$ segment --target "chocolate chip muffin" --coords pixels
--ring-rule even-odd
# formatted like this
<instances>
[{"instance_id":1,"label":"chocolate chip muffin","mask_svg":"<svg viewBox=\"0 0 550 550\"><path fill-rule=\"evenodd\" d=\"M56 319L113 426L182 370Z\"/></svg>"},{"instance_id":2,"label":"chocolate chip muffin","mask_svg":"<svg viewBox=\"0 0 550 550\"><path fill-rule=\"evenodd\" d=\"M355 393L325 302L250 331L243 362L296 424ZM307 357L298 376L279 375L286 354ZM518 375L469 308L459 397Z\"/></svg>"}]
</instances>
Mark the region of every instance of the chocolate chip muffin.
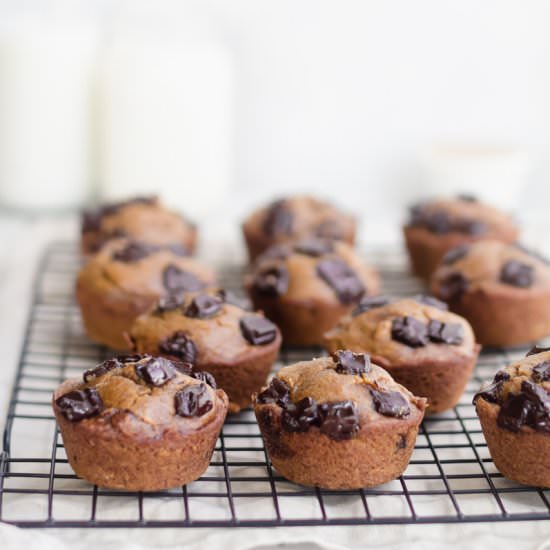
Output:
<instances>
[{"instance_id":1,"label":"chocolate chip muffin","mask_svg":"<svg viewBox=\"0 0 550 550\"><path fill-rule=\"evenodd\" d=\"M471 326L465 319L447 311L446 304L428 296L420 296L395 301L381 296L364 298L354 310L325 335L325 346L331 353L341 348L370 354L373 361L388 371L394 379L415 394L428 399L428 413L436 413L453 407L458 402L475 364L480 346L476 344Z\"/></svg>"},{"instance_id":2,"label":"chocolate chip muffin","mask_svg":"<svg viewBox=\"0 0 550 550\"><path fill-rule=\"evenodd\" d=\"M497 372L492 383L474 396L474 403L491 456L497 468L504 476L523 484L550 488L550 348L534 347L525 358Z\"/></svg>"},{"instance_id":3,"label":"chocolate chip muffin","mask_svg":"<svg viewBox=\"0 0 550 550\"><path fill-rule=\"evenodd\" d=\"M377 273L363 263L347 243L316 239L299 241L295 244L275 245L261 255L245 278L245 287L256 308L261 310L281 329L285 345L305 346L320 345L323 340L323 334L334 325L341 316L349 312L363 296L378 293L379 281Z\"/></svg>"},{"instance_id":4,"label":"chocolate chip muffin","mask_svg":"<svg viewBox=\"0 0 550 550\"><path fill-rule=\"evenodd\" d=\"M64 382L53 394L53 408L62 436L68 460L77 475L91 483L107 488L137 491L155 491L184 485L198 478L207 468L218 436L226 416L228 401L224 390L216 389L212 378L194 370L188 365L175 363L163 358L157 358L146 355L131 355L110 359L83 374L83 381L77 379Z\"/></svg>"},{"instance_id":5,"label":"chocolate chip muffin","mask_svg":"<svg viewBox=\"0 0 550 550\"><path fill-rule=\"evenodd\" d=\"M86 210L82 213L81 226L81 247L84 254L91 254L96 252L108 241L114 238L126 237L131 239L150 244L176 247L187 254L191 254L195 249L197 237L197 231L195 225L177 213L166 209L159 201L157 197L137 197L126 201L102 205L96 209Z\"/></svg>"},{"instance_id":6,"label":"chocolate chip muffin","mask_svg":"<svg viewBox=\"0 0 550 550\"><path fill-rule=\"evenodd\" d=\"M404 235L412 266L413 272L424 279L428 279L435 269L445 253L450 249L463 244L467 244L482 239L493 239L510 243L515 241L518 237L518 229L510 217L495 208L479 202L472 196L460 196L455 199L441 199L417 204L410 209L410 218L404 229Z\"/></svg>"},{"instance_id":7,"label":"chocolate chip muffin","mask_svg":"<svg viewBox=\"0 0 550 550\"><path fill-rule=\"evenodd\" d=\"M179 248L154 245L123 239L116 239L108 243L84 265L77 277L76 294L86 331L93 340L118 350L128 350L129 346L125 334L130 328L135 318L155 305L160 297L188 291L195 291L215 283L216 278L214 272L208 267L196 260L185 256Z\"/></svg>"},{"instance_id":8,"label":"chocolate chip muffin","mask_svg":"<svg viewBox=\"0 0 550 550\"><path fill-rule=\"evenodd\" d=\"M433 276L430 284L432 293L449 304L451 310L465 317L471 323L478 342L485 346L510 346L534 342L550 333L550 266L545 259L517 245L509 245L495 240L487 240L453 249L446 254Z\"/></svg>"},{"instance_id":9,"label":"chocolate chip muffin","mask_svg":"<svg viewBox=\"0 0 550 550\"><path fill-rule=\"evenodd\" d=\"M242 226L243 232L251 261L273 244L289 243L301 239L313 237L335 240L341 240L353 245L355 238L356 224L354 218L326 202L310 196L296 196L277 200L251 214L244 222Z\"/></svg>"},{"instance_id":10,"label":"chocolate chip muffin","mask_svg":"<svg viewBox=\"0 0 550 550\"><path fill-rule=\"evenodd\" d=\"M282 340L278 328L261 314L250 311L247 305L225 290L210 290L160 301L156 309L138 318L131 328L130 337L136 351L165 356L192 364L198 369L212 374L221 388L228 394L230 403L229 410L234 414L251 403L251 397L264 383L276 358Z\"/></svg>"},{"instance_id":11,"label":"chocolate chip muffin","mask_svg":"<svg viewBox=\"0 0 550 550\"><path fill-rule=\"evenodd\" d=\"M371 363L368 355L339 350L331 356L298 363L280 369L267 387L254 397L254 409L272 464L282 476L296 483L330 489L357 489L386 483L402 474L409 462L425 407L425 400L414 396L406 389L393 381L390 375L380 367Z\"/></svg>"}]
</instances>

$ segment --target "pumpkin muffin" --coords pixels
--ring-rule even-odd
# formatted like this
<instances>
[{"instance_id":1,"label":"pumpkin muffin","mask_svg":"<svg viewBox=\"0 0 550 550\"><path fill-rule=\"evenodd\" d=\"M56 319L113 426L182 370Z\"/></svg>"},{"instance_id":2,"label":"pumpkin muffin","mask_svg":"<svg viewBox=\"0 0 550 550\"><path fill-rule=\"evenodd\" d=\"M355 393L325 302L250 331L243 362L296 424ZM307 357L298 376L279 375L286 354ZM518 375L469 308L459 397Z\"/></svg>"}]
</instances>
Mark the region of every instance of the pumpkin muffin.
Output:
<instances>
[{"instance_id":1,"label":"pumpkin muffin","mask_svg":"<svg viewBox=\"0 0 550 550\"><path fill-rule=\"evenodd\" d=\"M227 413L227 397L224 392L211 385L213 381L192 370L190 366L145 355L131 355L111 359L84 373L83 380L67 380L54 392L53 408L62 436L68 460L76 474L90 483L109 488L136 491L156 491L184 485L198 478L207 468L217 439Z\"/></svg>"},{"instance_id":2,"label":"pumpkin muffin","mask_svg":"<svg viewBox=\"0 0 550 550\"><path fill-rule=\"evenodd\" d=\"M109 242L83 266L77 277L76 294L85 328L90 338L97 342L119 350L128 350L128 342L124 335L130 328L135 318L155 305L160 297L188 291L195 291L215 283L216 277L211 269L197 260L187 257L177 248L154 245L123 239L117 239Z\"/></svg>"},{"instance_id":3,"label":"pumpkin muffin","mask_svg":"<svg viewBox=\"0 0 550 550\"><path fill-rule=\"evenodd\" d=\"M340 350L331 356L297 363L280 369L270 383L254 399L254 409L270 460L278 472L284 477L296 483L330 489L358 489L383 484L401 475L408 465L425 407L425 400L414 396L408 390L396 383L386 371L371 362L367 355Z\"/></svg>"},{"instance_id":4,"label":"pumpkin muffin","mask_svg":"<svg viewBox=\"0 0 550 550\"><path fill-rule=\"evenodd\" d=\"M323 334L333 326L339 318L349 312L363 296L377 294L379 286L378 274L363 263L347 243L316 239L308 239L293 244L275 245L262 254L253 265L250 273L245 276L245 287L255 307L263 311L281 330L285 345L304 346L320 345L323 340Z\"/></svg>"},{"instance_id":5,"label":"pumpkin muffin","mask_svg":"<svg viewBox=\"0 0 550 550\"><path fill-rule=\"evenodd\" d=\"M368 353L374 362L384 368L399 383L406 387L413 393L428 399L428 413L436 413L453 407L459 401L476 362L480 346L476 344L472 329L465 319L447 311L445 304L426 295L393 301L383 297L364 298L351 314L341 319L339 323L325 335L325 346L331 352L341 349L348 349L354 352Z\"/></svg>"},{"instance_id":6,"label":"pumpkin muffin","mask_svg":"<svg viewBox=\"0 0 550 550\"><path fill-rule=\"evenodd\" d=\"M517 228L511 217L488 205L477 201L474 197L462 195L454 199L439 199L418 204L412 207L410 211L410 218L404 228L404 235L412 266L413 273L427 280L436 268L445 253L449 250L459 245L471 243L481 239L493 239L509 243L516 241L519 233Z\"/></svg>"}]
</instances>

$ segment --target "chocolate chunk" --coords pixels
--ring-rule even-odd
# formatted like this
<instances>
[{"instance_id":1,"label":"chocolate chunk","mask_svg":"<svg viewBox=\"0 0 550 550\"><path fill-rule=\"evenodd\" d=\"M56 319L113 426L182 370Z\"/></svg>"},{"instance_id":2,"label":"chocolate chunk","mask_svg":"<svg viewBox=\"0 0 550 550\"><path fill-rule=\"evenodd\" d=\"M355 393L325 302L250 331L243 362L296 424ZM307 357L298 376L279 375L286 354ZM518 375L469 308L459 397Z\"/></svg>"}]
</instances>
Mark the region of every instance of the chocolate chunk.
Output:
<instances>
[{"instance_id":1,"label":"chocolate chunk","mask_svg":"<svg viewBox=\"0 0 550 550\"><path fill-rule=\"evenodd\" d=\"M158 246L146 243L142 243L137 241L131 241L125 245L122 249L115 251L112 257L113 260L128 263L136 262L160 250Z\"/></svg>"},{"instance_id":2,"label":"chocolate chunk","mask_svg":"<svg viewBox=\"0 0 550 550\"><path fill-rule=\"evenodd\" d=\"M334 291L342 304L351 304L359 300L367 290L354 271L342 260L338 258L326 258L319 262L316 269L317 273Z\"/></svg>"},{"instance_id":3,"label":"chocolate chunk","mask_svg":"<svg viewBox=\"0 0 550 550\"><path fill-rule=\"evenodd\" d=\"M63 395L56 400L56 404L60 409L63 416L68 420L72 422L97 415L102 411L104 406L101 397L95 388L86 388L82 390L74 390Z\"/></svg>"},{"instance_id":4,"label":"chocolate chunk","mask_svg":"<svg viewBox=\"0 0 550 550\"><path fill-rule=\"evenodd\" d=\"M94 368L87 370L83 373L83 378L84 382L89 382L95 378L103 375L119 367L123 366L121 362L118 359L114 358L105 361Z\"/></svg>"},{"instance_id":5,"label":"chocolate chunk","mask_svg":"<svg viewBox=\"0 0 550 550\"><path fill-rule=\"evenodd\" d=\"M194 364L198 353L197 349L193 341L182 331L177 331L171 336L159 344L159 351L164 354L176 357L180 359L184 362Z\"/></svg>"},{"instance_id":6,"label":"chocolate chunk","mask_svg":"<svg viewBox=\"0 0 550 550\"><path fill-rule=\"evenodd\" d=\"M550 351L550 347L544 347L534 346L527 352L526 357L536 354L542 353L545 352Z\"/></svg>"},{"instance_id":7,"label":"chocolate chunk","mask_svg":"<svg viewBox=\"0 0 550 550\"><path fill-rule=\"evenodd\" d=\"M157 303L154 313L159 314L163 313L167 311L172 311L179 308L184 304L185 298L184 294L169 294L165 296L162 296Z\"/></svg>"},{"instance_id":8,"label":"chocolate chunk","mask_svg":"<svg viewBox=\"0 0 550 550\"><path fill-rule=\"evenodd\" d=\"M497 425L514 432L518 432L522 426L526 424L528 416L530 415L532 405L526 395L522 394L518 394L514 395L509 395L508 397L501 407L497 417Z\"/></svg>"},{"instance_id":9,"label":"chocolate chunk","mask_svg":"<svg viewBox=\"0 0 550 550\"><path fill-rule=\"evenodd\" d=\"M334 251L334 244L331 240L313 239L307 239L309 240L304 240L298 243L294 246L294 251L300 254L306 255L314 257L319 257L330 253Z\"/></svg>"},{"instance_id":10,"label":"chocolate chunk","mask_svg":"<svg viewBox=\"0 0 550 550\"><path fill-rule=\"evenodd\" d=\"M217 389L217 384L213 375L210 373L206 371L193 371L191 374L192 377L205 383L212 387L213 389Z\"/></svg>"},{"instance_id":11,"label":"chocolate chunk","mask_svg":"<svg viewBox=\"0 0 550 550\"><path fill-rule=\"evenodd\" d=\"M269 264L260 266L254 277L253 286L255 291L262 295L274 297L284 294L288 288L289 277L287 269L284 265Z\"/></svg>"},{"instance_id":12,"label":"chocolate chunk","mask_svg":"<svg viewBox=\"0 0 550 550\"><path fill-rule=\"evenodd\" d=\"M442 343L452 345L461 345L464 340L464 328L461 324L445 323L435 320L430 320L428 327L428 336L431 341L435 343Z\"/></svg>"},{"instance_id":13,"label":"chocolate chunk","mask_svg":"<svg viewBox=\"0 0 550 550\"><path fill-rule=\"evenodd\" d=\"M335 441L350 439L356 435L360 428L358 411L352 401L347 401L323 403L319 405L320 425L320 431Z\"/></svg>"},{"instance_id":14,"label":"chocolate chunk","mask_svg":"<svg viewBox=\"0 0 550 550\"><path fill-rule=\"evenodd\" d=\"M464 219L456 220L452 227L452 230L476 236L482 235L486 233L488 228L486 224L478 220Z\"/></svg>"},{"instance_id":15,"label":"chocolate chunk","mask_svg":"<svg viewBox=\"0 0 550 550\"><path fill-rule=\"evenodd\" d=\"M382 391L378 391L370 387L370 392L372 397L375 409L379 414L399 418L400 418L410 415L410 408L408 402L401 393L394 391L386 392Z\"/></svg>"},{"instance_id":16,"label":"chocolate chunk","mask_svg":"<svg viewBox=\"0 0 550 550\"><path fill-rule=\"evenodd\" d=\"M503 266L500 273L500 282L517 287L526 288L532 286L534 279L533 267L515 260L508 260Z\"/></svg>"},{"instance_id":17,"label":"chocolate chunk","mask_svg":"<svg viewBox=\"0 0 550 550\"><path fill-rule=\"evenodd\" d=\"M494 380L491 384L487 386L475 394L473 400L473 404L479 398L492 403L499 403L500 399L500 396L503 384L503 381Z\"/></svg>"},{"instance_id":18,"label":"chocolate chunk","mask_svg":"<svg viewBox=\"0 0 550 550\"><path fill-rule=\"evenodd\" d=\"M240 308L248 311L252 310L252 305L249 299L238 296L231 291L224 289L219 289L216 294L224 303L230 304Z\"/></svg>"},{"instance_id":19,"label":"chocolate chunk","mask_svg":"<svg viewBox=\"0 0 550 550\"><path fill-rule=\"evenodd\" d=\"M360 353L354 353L348 350L339 350L335 352L331 356L336 366L335 371L342 374L359 375L367 373L371 370L370 358L368 355Z\"/></svg>"},{"instance_id":20,"label":"chocolate chunk","mask_svg":"<svg viewBox=\"0 0 550 550\"><path fill-rule=\"evenodd\" d=\"M243 336L251 345L265 345L275 341L277 334L277 328L272 322L265 318L258 315L245 315L240 320L240 328Z\"/></svg>"},{"instance_id":21,"label":"chocolate chunk","mask_svg":"<svg viewBox=\"0 0 550 550\"><path fill-rule=\"evenodd\" d=\"M344 234L343 229L341 225L338 221L334 220L325 220L317 226L315 232L316 236L326 239L336 240L340 240L344 238Z\"/></svg>"},{"instance_id":22,"label":"chocolate chunk","mask_svg":"<svg viewBox=\"0 0 550 550\"><path fill-rule=\"evenodd\" d=\"M135 365L135 373L148 384L156 387L160 387L170 380L175 377L175 369L173 363L166 359L161 357L156 358L152 357L145 363L139 363Z\"/></svg>"},{"instance_id":23,"label":"chocolate chunk","mask_svg":"<svg viewBox=\"0 0 550 550\"><path fill-rule=\"evenodd\" d=\"M195 417L204 415L213 408L213 403L210 397L206 384L201 382L200 384L195 384L187 386L182 390L175 394L175 410L177 415L184 417Z\"/></svg>"},{"instance_id":24,"label":"chocolate chunk","mask_svg":"<svg viewBox=\"0 0 550 550\"><path fill-rule=\"evenodd\" d=\"M445 265L450 265L456 262L465 257L468 253L470 249L470 245L464 244L451 249L446 252L442 258L442 263Z\"/></svg>"},{"instance_id":25,"label":"chocolate chunk","mask_svg":"<svg viewBox=\"0 0 550 550\"><path fill-rule=\"evenodd\" d=\"M550 361L544 361L533 367L532 372L532 377L535 382L544 382L550 380Z\"/></svg>"},{"instance_id":26,"label":"chocolate chunk","mask_svg":"<svg viewBox=\"0 0 550 550\"><path fill-rule=\"evenodd\" d=\"M275 376L271 380L268 386L265 390L258 394L257 398L257 402L261 404L266 404L275 403L283 408L288 403L290 396L290 387L283 381Z\"/></svg>"},{"instance_id":27,"label":"chocolate chunk","mask_svg":"<svg viewBox=\"0 0 550 550\"><path fill-rule=\"evenodd\" d=\"M194 297L186 309L184 313L187 317L201 319L206 319L215 316L222 308L223 303L220 298L206 294L199 294Z\"/></svg>"},{"instance_id":28,"label":"chocolate chunk","mask_svg":"<svg viewBox=\"0 0 550 550\"><path fill-rule=\"evenodd\" d=\"M393 319L391 335L393 339L406 345L412 347L420 347L425 346L428 342L428 330L425 324L411 316L405 316L405 317Z\"/></svg>"},{"instance_id":29,"label":"chocolate chunk","mask_svg":"<svg viewBox=\"0 0 550 550\"><path fill-rule=\"evenodd\" d=\"M352 318L372 309L382 307L390 303L391 300L387 297L383 296L363 296L360 300L356 307L351 312Z\"/></svg>"},{"instance_id":30,"label":"chocolate chunk","mask_svg":"<svg viewBox=\"0 0 550 550\"><path fill-rule=\"evenodd\" d=\"M448 305L444 302L443 302L432 296L427 295L423 294L418 294L414 296L413 295L412 299L419 303L433 307L444 311L448 311Z\"/></svg>"},{"instance_id":31,"label":"chocolate chunk","mask_svg":"<svg viewBox=\"0 0 550 550\"><path fill-rule=\"evenodd\" d=\"M166 248L174 254L181 257L185 257L190 255L189 251L183 244L179 243L175 243L167 246Z\"/></svg>"},{"instance_id":32,"label":"chocolate chunk","mask_svg":"<svg viewBox=\"0 0 550 550\"><path fill-rule=\"evenodd\" d=\"M511 377L509 373L507 371L503 370L499 370L495 375L493 381L496 382L501 382L509 380Z\"/></svg>"},{"instance_id":33,"label":"chocolate chunk","mask_svg":"<svg viewBox=\"0 0 550 550\"><path fill-rule=\"evenodd\" d=\"M471 194L463 193L461 193L457 195L457 199L462 201L465 202L469 202L473 203L478 202L478 201L477 197Z\"/></svg>"},{"instance_id":34,"label":"chocolate chunk","mask_svg":"<svg viewBox=\"0 0 550 550\"><path fill-rule=\"evenodd\" d=\"M293 218L292 212L288 208L285 200L278 200L271 204L266 213L265 218L262 224L262 229L265 235L271 237L275 237L281 235L288 235L292 234Z\"/></svg>"},{"instance_id":35,"label":"chocolate chunk","mask_svg":"<svg viewBox=\"0 0 550 550\"><path fill-rule=\"evenodd\" d=\"M305 397L296 404L288 402L281 415L281 424L284 429L290 432L305 432L313 425L318 425L319 421L318 408L315 400L310 397Z\"/></svg>"},{"instance_id":36,"label":"chocolate chunk","mask_svg":"<svg viewBox=\"0 0 550 550\"><path fill-rule=\"evenodd\" d=\"M430 231L437 234L443 234L448 233L451 229L451 221L448 214L443 211L437 211L430 213L426 213L424 219L424 226Z\"/></svg>"},{"instance_id":37,"label":"chocolate chunk","mask_svg":"<svg viewBox=\"0 0 550 550\"><path fill-rule=\"evenodd\" d=\"M83 234L89 232L99 232L101 228L101 222L103 216L101 210L84 210L81 215L81 233Z\"/></svg>"},{"instance_id":38,"label":"chocolate chunk","mask_svg":"<svg viewBox=\"0 0 550 550\"><path fill-rule=\"evenodd\" d=\"M169 264L163 271L163 282L164 286L170 293L183 292L194 292L200 290L206 286L197 276L190 272L182 270L177 266L173 264Z\"/></svg>"},{"instance_id":39,"label":"chocolate chunk","mask_svg":"<svg viewBox=\"0 0 550 550\"><path fill-rule=\"evenodd\" d=\"M459 299L465 291L466 292L469 287L469 282L460 272L455 272L448 275L444 280L440 282L439 288L439 292L442 298L447 301Z\"/></svg>"}]
</instances>

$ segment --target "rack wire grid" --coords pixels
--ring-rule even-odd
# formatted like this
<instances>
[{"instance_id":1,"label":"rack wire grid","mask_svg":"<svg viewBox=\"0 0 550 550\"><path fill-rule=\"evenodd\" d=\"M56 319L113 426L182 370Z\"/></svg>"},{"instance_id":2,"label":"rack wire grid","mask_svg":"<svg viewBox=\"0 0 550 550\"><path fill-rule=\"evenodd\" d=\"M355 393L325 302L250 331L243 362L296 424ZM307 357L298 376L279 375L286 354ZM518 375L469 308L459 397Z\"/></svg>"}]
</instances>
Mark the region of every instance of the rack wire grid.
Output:
<instances>
[{"instance_id":1,"label":"rack wire grid","mask_svg":"<svg viewBox=\"0 0 550 550\"><path fill-rule=\"evenodd\" d=\"M135 493L109 490L90 485L76 477L69 466L50 405L52 391L63 379L76 376L108 355L108 350L89 341L83 331L78 310L73 297L74 279L81 261L75 243L52 243L45 252L38 270L31 309L7 415L0 466L0 520L26 527L243 527L425 523L443 523L550 519L549 491L515 484L503 477L493 465L471 401L478 388L500 368L523 354L524 350L489 351L482 353L474 373L459 404L452 410L425 418L421 427L410 464L404 474L394 481L375 488L350 491L330 491L296 485L285 480L271 467L252 410L228 418L219 437L209 468L200 479L183 487L151 493ZM380 270L385 293L396 296L410 295L422 290L420 283L408 275L403 254L398 251L373 250L367 257ZM235 290L240 290L242 267L233 261L223 261L218 265L222 285ZM276 367L322 354L321 349L282 350Z\"/></svg>"}]
</instances>

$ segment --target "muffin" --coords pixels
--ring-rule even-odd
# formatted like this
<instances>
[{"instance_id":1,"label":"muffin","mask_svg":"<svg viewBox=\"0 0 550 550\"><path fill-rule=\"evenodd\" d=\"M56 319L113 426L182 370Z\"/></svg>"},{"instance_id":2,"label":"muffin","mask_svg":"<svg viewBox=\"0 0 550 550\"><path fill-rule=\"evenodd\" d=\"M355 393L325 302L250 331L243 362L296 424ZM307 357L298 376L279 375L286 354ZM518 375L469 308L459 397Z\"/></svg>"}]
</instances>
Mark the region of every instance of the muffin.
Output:
<instances>
[{"instance_id":1,"label":"muffin","mask_svg":"<svg viewBox=\"0 0 550 550\"><path fill-rule=\"evenodd\" d=\"M245 287L256 309L260 309L281 329L285 345L305 346L320 345L323 340L323 334L333 326L339 318L349 312L363 296L378 293L379 281L377 273L363 263L347 243L316 239L308 239L295 244L275 245L259 257L245 278Z\"/></svg>"},{"instance_id":2,"label":"muffin","mask_svg":"<svg viewBox=\"0 0 550 550\"><path fill-rule=\"evenodd\" d=\"M81 224L81 249L84 254L92 254L96 252L108 241L114 238L126 237L131 239L150 244L176 247L190 255L196 248L197 232L195 225L177 213L169 210L162 206L157 197L137 197L126 201L102 205L95 209L86 210L82 213Z\"/></svg>"},{"instance_id":3,"label":"muffin","mask_svg":"<svg viewBox=\"0 0 550 550\"><path fill-rule=\"evenodd\" d=\"M227 397L222 390L216 390L212 380L193 370L189 365L174 363L166 359L142 355L130 355L110 359L83 374L83 381L76 379L65 381L53 394L53 408L62 436L68 460L76 474L89 482L103 487L136 491L156 491L184 485L198 478L207 468L217 439L227 413Z\"/></svg>"},{"instance_id":4,"label":"muffin","mask_svg":"<svg viewBox=\"0 0 550 550\"><path fill-rule=\"evenodd\" d=\"M77 277L76 294L85 328L90 338L97 342L118 350L129 350L128 343L124 335L130 328L136 317L154 306L160 297L188 291L196 291L215 283L216 278L214 272L208 267L194 259L187 257L177 248L154 245L123 239L117 239L109 242L83 266Z\"/></svg>"},{"instance_id":5,"label":"muffin","mask_svg":"<svg viewBox=\"0 0 550 550\"><path fill-rule=\"evenodd\" d=\"M414 396L408 390L396 383L386 371L370 362L368 355L339 350L331 356L297 363L280 369L267 387L254 397L254 410L272 464L282 476L296 483L330 489L357 489L386 483L402 474L409 462L425 407L425 400Z\"/></svg>"},{"instance_id":6,"label":"muffin","mask_svg":"<svg viewBox=\"0 0 550 550\"><path fill-rule=\"evenodd\" d=\"M492 240L488 240L452 249L446 254L431 280L431 292L437 297L447 302L451 310L467 319L471 323L478 342L485 346L510 346L534 342L550 333L550 265L538 255L531 253L522 247Z\"/></svg>"},{"instance_id":7,"label":"muffin","mask_svg":"<svg viewBox=\"0 0 550 550\"><path fill-rule=\"evenodd\" d=\"M161 300L156 309L137 318L130 331L130 337L135 351L174 358L194 365L198 370L210 373L214 376L219 386L225 390L229 398L229 411L235 413L251 404L251 395L260 389L265 382L281 345L281 336L278 328L261 314L249 311L247 306L226 290L212 290Z\"/></svg>"},{"instance_id":8,"label":"muffin","mask_svg":"<svg viewBox=\"0 0 550 550\"><path fill-rule=\"evenodd\" d=\"M491 384L475 395L474 403L489 450L495 465L502 474L510 479L523 484L550 488L550 394L550 348L539 348L535 347L524 358L497 372Z\"/></svg>"},{"instance_id":9,"label":"muffin","mask_svg":"<svg viewBox=\"0 0 550 550\"><path fill-rule=\"evenodd\" d=\"M492 207L477 201L473 196L460 196L455 199L442 199L421 203L412 207L410 211L410 218L404 229L405 240L414 274L427 280L436 268L445 253L450 249L459 245L471 243L480 239L492 239L510 243L518 239L518 230L511 217Z\"/></svg>"},{"instance_id":10,"label":"muffin","mask_svg":"<svg viewBox=\"0 0 550 550\"><path fill-rule=\"evenodd\" d=\"M348 349L354 352L368 353L374 362L384 368L400 384L407 387L413 394L428 398L428 413L436 413L455 406L463 392L477 359L480 346L476 344L472 328L465 319L447 311L446 304L427 296L392 301L383 297L364 298L351 314L341 319L339 323L325 335L325 346L331 352L341 349Z\"/></svg>"},{"instance_id":11,"label":"muffin","mask_svg":"<svg viewBox=\"0 0 550 550\"><path fill-rule=\"evenodd\" d=\"M254 212L244 221L242 228L250 259L254 260L259 254L274 244L290 243L305 238L315 237L334 240L341 240L354 245L356 226L354 218L340 210L330 204L310 196L296 196L277 200L266 206Z\"/></svg>"}]
</instances>

